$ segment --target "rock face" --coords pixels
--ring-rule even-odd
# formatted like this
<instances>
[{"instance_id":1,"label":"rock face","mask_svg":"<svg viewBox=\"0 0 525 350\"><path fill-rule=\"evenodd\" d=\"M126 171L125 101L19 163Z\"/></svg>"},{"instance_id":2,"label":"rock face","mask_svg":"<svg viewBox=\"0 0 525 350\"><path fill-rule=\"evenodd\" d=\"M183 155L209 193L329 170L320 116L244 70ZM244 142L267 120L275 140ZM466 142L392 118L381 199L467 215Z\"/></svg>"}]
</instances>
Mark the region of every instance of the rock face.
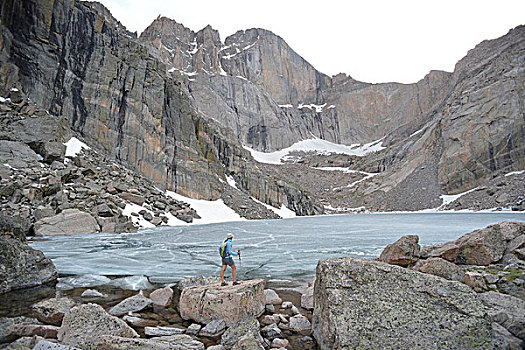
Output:
<instances>
[{"instance_id":1,"label":"rock face","mask_svg":"<svg viewBox=\"0 0 525 350\"><path fill-rule=\"evenodd\" d=\"M6 293L13 290L32 287L55 281L59 274L51 260L45 257L43 253L30 247L18 239L6 234L0 234L0 259L1 263L0 276L0 294Z\"/></svg>"},{"instance_id":2,"label":"rock face","mask_svg":"<svg viewBox=\"0 0 525 350\"><path fill-rule=\"evenodd\" d=\"M75 209L66 209L61 213L54 216L42 219L35 223L35 236L52 236L98 232L100 228L95 218L88 213Z\"/></svg>"},{"instance_id":3,"label":"rock face","mask_svg":"<svg viewBox=\"0 0 525 350\"><path fill-rule=\"evenodd\" d=\"M313 320L313 333L322 349L371 348L403 348L424 349L441 347L479 349L494 348L492 327L483 306L472 291L465 285L380 262L349 258L334 258L320 261L317 267L317 274L315 288L315 306Z\"/></svg>"},{"instance_id":4,"label":"rock face","mask_svg":"<svg viewBox=\"0 0 525 350\"><path fill-rule=\"evenodd\" d=\"M222 287L219 285L213 285L190 287L183 289L180 299L179 306L181 317L186 320L192 320L205 324L213 320L223 320L229 324L237 322L248 316L256 317L261 315L265 311L264 280L251 280L244 281L239 285Z\"/></svg>"},{"instance_id":5,"label":"rock face","mask_svg":"<svg viewBox=\"0 0 525 350\"><path fill-rule=\"evenodd\" d=\"M64 317L61 328L58 333L58 340L62 343L81 348L85 348L94 347L99 341L102 336L115 336L127 338L133 338L138 337L137 333L123 321L116 317L112 316L105 312L103 308L96 304L85 304L72 308Z\"/></svg>"},{"instance_id":6,"label":"rock face","mask_svg":"<svg viewBox=\"0 0 525 350\"><path fill-rule=\"evenodd\" d=\"M405 267L416 262L419 258L420 254L419 237L416 235L408 235L400 238L399 240L392 244L389 244L382 252L378 260L391 264Z\"/></svg>"}]
</instances>

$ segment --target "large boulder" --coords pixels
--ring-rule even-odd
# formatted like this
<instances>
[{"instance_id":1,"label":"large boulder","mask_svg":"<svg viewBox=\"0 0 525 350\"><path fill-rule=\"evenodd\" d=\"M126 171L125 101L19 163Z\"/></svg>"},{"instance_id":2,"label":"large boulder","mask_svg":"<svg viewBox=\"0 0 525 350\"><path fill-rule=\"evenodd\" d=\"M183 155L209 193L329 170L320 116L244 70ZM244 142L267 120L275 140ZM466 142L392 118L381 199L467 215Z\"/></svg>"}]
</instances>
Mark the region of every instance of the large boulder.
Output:
<instances>
[{"instance_id":1,"label":"large boulder","mask_svg":"<svg viewBox=\"0 0 525 350\"><path fill-rule=\"evenodd\" d=\"M32 305L31 307L32 311L35 315L38 320L44 323L60 326L62 322L64 316L70 309L78 304L75 300L65 297L60 298L55 298L47 299Z\"/></svg>"},{"instance_id":2,"label":"large boulder","mask_svg":"<svg viewBox=\"0 0 525 350\"><path fill-rule=\"evenodd\" d=\"M23 241L26 239L26 235L30 232L31 223L30 219L21 217L22 216L16 216L8 215L4 213L0 213L0 234L10 234L15 237Z\"/></svg>"},{"instance_id":3,"label":"large boulder","mask_svg":"<svg viewBox=\"0 0 525 350\"><path fill-rule=\"evenodd\" d=\"M189 287L183 289L180 297L179 308L181 317L186 320L193 320L200 323L206 324L213 320L224 320L228 325L239 321L247 317L258 317L265 311L264 280L249 280L235 286L226 286L222 287L218 284L201 286Z\"/></svg>"},{"instance_id":4,"label":"large boulder","mask_svg":"<svg viewBox=\"0 0 525 350\"><path fill-rule=\"evenodd\" d=\"M156 291L151 292L149 297L153 303L155 305L163 307L168 307L171 305L173 298L173 294L174 296L173 290L168 286L163 288L155 290Z\"/></svg>"},{"instance_id":5,"label":"large boulder","mask_svg":"<svg viewBox=\"0 0 525 350\"><path fill-rule=\"evenodd\" d=\"M465 276L465 272L460 267L455 264L443 259L439 258L431 258L427 259L418 261L413 268L414 270L448 279L448 280L463 281Z\"/></svg>"},{"instance_id":6,"label":"large boulder","mask_svg":"<svg viewBox=\"0 0 525 350\"><path fill-rule=\"evenodd\" d=\"M216 276L197 276L189 278L188 278L181 280L177 283L176 287L181 293L184 288L190 287L201 286L216 284L220 282L220 278Z\"/></svg>"},{"instance_id":7,"label":"large boulder","mask_svg":"<svg viewBox=\"0 0 525 350\"><path fill-rule=\"evenodd\" d=\"M402 266L406 267L414 263L419 259L420 255L419 237L416 235L405 235L395 242L391 244L387 245L380 255L379 260L390 264Z\"/></svg>"},{"instance_id":8,"label":"large boulder","mask_svg":"<svg viewBox=\"0 0 525 350\"><path fill-rule=\"evenodd\" d=\"M114 306L109 310L109 314L115 316L122 316L131 312L138 312L143 310L153 304L152 300L146 297L140 291L139 293L122 301L118 304Z\"/></svg>"},{"instance_id":9,"label":"large boulder","mask_svg":"<svg viewBox=\"0 0 525 350\"><path fill-rule=\"evenodd\" d=\"M243 337L248 335L251 338L256 339L262 344L264 343L264 339L262 337L260 333L260 326L258 321L254 318L250 318L233 324L222 334L221 340L221 344L225 349L230 349L238 343L241 339Z\"/></svg>"},{"instance_id":10,"label":"large boulder","mask_svg":"<svg viewBox=\"0 0 525 350\"><path fill-rule=\"evenodd\" d=\"M14 141L0 140L0 164L7 164L14 168L32 168L39 167L40 159L38 156L30 147L23 143Z\"/></svg>"},{"instance_id":11,"label":"large boulder","mask_svg":"<svg viewBox=\"0 0 525 350\"><path fill-rule=\"evenodd\" d=\"M522 299L492 291L478 295L487 309L488 314L492 317L493 321L498 323L509 331L513 335L525 341L525 304Z\"/></svg>"},{"instance_id":12,"label":"large boulder","mask_svg":"<svg viewBox=\"0 0 525 350\"><path fill-rule=\"evenodd\" d=\"M34 226L35 236L55 236L86 233L92 233L100 231L100 228L95 218L88 213L75 209L67 209L60 213L51 217L44 218L36 222Z\"/></svg>"},{"instance_id":13,"label":"large boulder","mask_svg":"<svg viewBox=\"0 0 525 350\"><path fill-rule=\"evenodd\" d=\"M313 317L313 333L322 349L372 348L376 349L387 348L430 349L441 348L464 349L490 349L495 338L493 334L491 322L486 314L484 307L471 289L461 283L387 264L381 262L352 258L333 258L319 261L317 268L317 277L315 287L315 305Z\"/></svg>"},{"instance_id":14,"label":"large boulder","mask_svg":"<svg viewBox=\"0 0 525 350\"><path fill-rule=\"evenodd\" d=\"M422 257L439 257L451 262L458 264L478 265L485 266L499 261L503 256L507 247L507 242L512 240L525 232L525 223L511 222L502 222L502 223L491 225L483 229L477 230L467 234L454 241L438 246L425 247L422 252Z\"/></svg>"},{"instance_id":15,"label":"large boulder","mask_svg":"<svg viewBox=\"0 0 525 350\"><path fill-rule=\"evenodd\" d=\"M62 325L58 333L58 340L65 344L81 348L95 348L95 346L103 335L123 337L126 338L135 338L140 336L122 320L114 316L109 315L100 305L90 303L74 307L69 310L63 318Z\"/></svg>"},{"instance_id":16,"label":"large boulder","mask_svg":"<svg viewBox=\"0 0 525 350\"><path fill-rule=\"evenodd\" d=\"M0 294L6 293L12 290L34 287L57 280L58 274L56 268L50 259L46 258L43 253L30 247L25 243L18 239L6 234L0 234Z\"/></svg>"}]
</instances>

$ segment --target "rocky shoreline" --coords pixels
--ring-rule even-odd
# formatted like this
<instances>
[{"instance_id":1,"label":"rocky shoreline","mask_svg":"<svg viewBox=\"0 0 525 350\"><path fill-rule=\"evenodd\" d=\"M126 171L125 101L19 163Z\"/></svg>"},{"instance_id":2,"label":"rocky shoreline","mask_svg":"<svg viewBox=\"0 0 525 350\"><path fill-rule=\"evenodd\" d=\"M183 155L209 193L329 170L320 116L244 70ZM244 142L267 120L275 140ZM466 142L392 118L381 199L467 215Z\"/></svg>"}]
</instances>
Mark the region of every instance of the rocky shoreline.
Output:
<instances>
[{"instance_id":1,"label":"rocky shoreline","mask_svg":"<svg viewBox=\"0 0 525 350\"><path fill-rule=\"evenodd\" d=\"M523 349L525 337L525 287L525 223L503 222L466 234L455 241L421 249L417 236L405 236L386 247L378 259L336 258L319 260L315 281L299 288L270 287L264 280L247 280L236 286L221 287L217 277L197 277L149 290L112 295L103 288L84 288L52 294L52 287L45 297L40 296L23 312L0 319L0 348L11 349L206 349L328 349L406 347L417 349L431 349L443 346L465 349ZM2 240L20 239L12 236L1 235Z\"/></svg>"}]
</instances>

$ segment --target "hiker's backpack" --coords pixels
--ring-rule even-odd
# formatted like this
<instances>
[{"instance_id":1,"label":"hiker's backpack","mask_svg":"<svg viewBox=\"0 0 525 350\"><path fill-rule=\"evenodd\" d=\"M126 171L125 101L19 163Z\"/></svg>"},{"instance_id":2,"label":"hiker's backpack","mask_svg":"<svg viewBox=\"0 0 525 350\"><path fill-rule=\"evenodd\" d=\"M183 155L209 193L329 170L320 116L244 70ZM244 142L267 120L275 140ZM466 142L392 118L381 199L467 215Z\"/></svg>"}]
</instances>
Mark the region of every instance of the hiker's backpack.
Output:
<instances>
[{"instance_id":1,"label":"hiker's backpack","mask_svg":"<svg viewBox=\"0 0 525 350\"><path fill-rule=\"evenodd\" d=\"M225 258L226 256L226 246L227 242L226 242L220 246L219 249L219 253L221 257L221 258Z\"/></svg>"}]
</instances>

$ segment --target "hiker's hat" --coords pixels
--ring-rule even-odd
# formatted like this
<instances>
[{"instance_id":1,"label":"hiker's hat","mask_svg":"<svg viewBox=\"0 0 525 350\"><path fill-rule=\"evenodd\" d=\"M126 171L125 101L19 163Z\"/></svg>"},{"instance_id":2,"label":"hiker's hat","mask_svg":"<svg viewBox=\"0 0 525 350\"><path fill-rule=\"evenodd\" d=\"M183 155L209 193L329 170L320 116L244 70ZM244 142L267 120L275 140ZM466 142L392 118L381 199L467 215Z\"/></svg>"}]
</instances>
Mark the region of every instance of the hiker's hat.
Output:
<instances>
[{"instance_id":1,"label":"hiker's hat","mask_svg":"<svg viewBox=\"0 0 525 350\"><path fill-rule=\"evenodd\" d=\"M233 239L234 235L232 233L228 233L226 237L228 238L226 239Z\"/></svg>"}]
</instances>

